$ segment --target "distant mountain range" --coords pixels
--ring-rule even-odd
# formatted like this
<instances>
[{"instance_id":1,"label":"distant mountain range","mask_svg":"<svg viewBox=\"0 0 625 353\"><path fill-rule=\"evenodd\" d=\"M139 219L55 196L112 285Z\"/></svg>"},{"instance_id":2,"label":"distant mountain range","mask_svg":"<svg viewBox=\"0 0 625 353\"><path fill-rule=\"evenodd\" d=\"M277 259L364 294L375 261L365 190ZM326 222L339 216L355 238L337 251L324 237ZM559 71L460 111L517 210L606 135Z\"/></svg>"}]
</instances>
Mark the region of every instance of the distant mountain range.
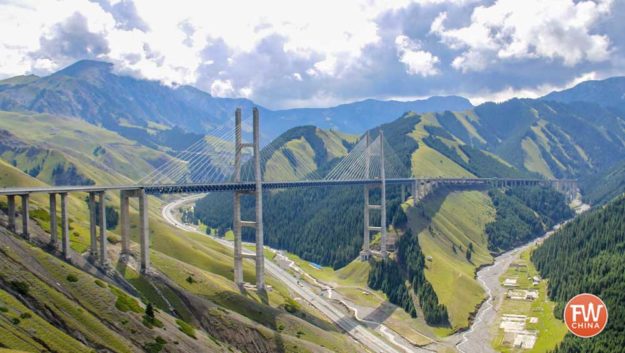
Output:
<instances>
[{"instance_id":1,"label":"distant mountain range","mask_svg":"<svg viewBox=\"0 0 625 353\"><path fill-rule=\"evenodd\" d=\"M586 81L579 84L572 88L560 91L553 92L540 99L562 102L566 103L579 102L595 103L607 108L615 108L625 113L625 77L613 77L603 80L598 80Z\"/></svg>"},{"instance_id":2,"label":"distant mountain range","mask_svg":"<svg viewBox=\"0 0 625 353\"><path fill-rule=\"evenodd\" d=\"M0 110L11 111L30 111L68 116L75 116L115 131L125 128L171 128L176 126L188 131L206 133L217 127L231 122L235 108L240 107L249 115L253 106L258 106L262 115L263 131L268 138L273 138L292 127L303 125L313 125L323 128L334 128L349 133L358 133L393 119L407 111L424 112L452 110L458 111L472 108L471 102L461 97L435 97L407 102L368 100L327 108L272 110L262 107L247 99L219 98L190 86L168 87L156 81L143 80L114 74L112 64L86 60L80 61L49 76L39 78L32 75L15 77L0 82Z\"/></svg>"}]
</instances>

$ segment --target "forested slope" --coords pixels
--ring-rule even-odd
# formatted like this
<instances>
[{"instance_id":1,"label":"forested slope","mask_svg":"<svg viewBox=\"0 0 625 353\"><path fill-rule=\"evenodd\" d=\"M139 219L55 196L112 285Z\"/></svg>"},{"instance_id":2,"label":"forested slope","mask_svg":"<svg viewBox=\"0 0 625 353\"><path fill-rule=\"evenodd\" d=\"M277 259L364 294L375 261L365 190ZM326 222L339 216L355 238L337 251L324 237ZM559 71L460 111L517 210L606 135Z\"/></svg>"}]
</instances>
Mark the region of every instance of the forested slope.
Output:
<instances>
[{"instance_id":1,"label":"forested slope","mask_svg":"<svg viewBox=\"0 0 625 353\"><path fill-rule=\"evenodd\" d=\"M569 334L554 352L561 353L574 353L625 352L625 295L625 259L623 255L625 248L625 198L620 197L603 208L598 209L581 216L558 231L533 253L532 259L543 276L549 280L549 296L558 303L554 313L561 319L564 306L569 299L578 294L587 292L600 296L608 307L609 318L606 330L591 339L582 339Z\"/></svg>"}]
</instances>

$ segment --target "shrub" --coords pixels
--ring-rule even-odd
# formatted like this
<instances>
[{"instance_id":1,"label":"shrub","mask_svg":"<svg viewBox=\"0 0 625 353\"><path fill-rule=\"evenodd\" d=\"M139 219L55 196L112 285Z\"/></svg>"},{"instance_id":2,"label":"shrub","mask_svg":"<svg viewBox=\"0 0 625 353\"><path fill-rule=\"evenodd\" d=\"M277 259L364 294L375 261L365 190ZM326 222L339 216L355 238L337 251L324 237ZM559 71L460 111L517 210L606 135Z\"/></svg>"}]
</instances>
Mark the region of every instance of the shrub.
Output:
<instances>
[{"instance_id":1,"label":"shrub","mask_svg":"<svg viewBox=\"0 0 625 353\"><path fill-rule=\"evenodd\" d=\"M176 322L180 331L184 333L188 336L193 338L196 339L195 333L195 329L189 324L186 322L182 320L176 320Z\"/></svg>"},{"instance_id":2,"label":"shrub","mask_svg":"<svg viewBox=\"0 0 625 353\"><path fill-rule=\"evenodd\" d=\"M98 279L94 280L95 284L102 288L106 288L107 285L105 283Z\"/></svg>"},{"instance_id":3,"label":"shrub","mask_svg":"<svg viewBox=\"0 0 625 353\"><path fill-rule=\"evenodd\" d=\"M78 282L78 278L77 276L73 274L70 274L66 276L67 281L68 281L73 283Z\"/></svg>"},{"instance_id":4,"label":"shrub","mask_svg":"<svg viewBox=\"0 0 625 353\"><path fill-rule=\"evenodd\" d=\"M33 316L29 313L27 312L23 312L25 313L20 314L20 318L23 319L29 319Z\"/></svg>"},{"instance_id":5,"label":"shrub","mask_svg":"<svg viewBox=\"0 0 625 353\"><path fill-rule=\"evenodd\" d=\"M186 279L186 283L187 282L190 284L192 284L196 282L192 276L188 276Z\"/></svg>"},{"instance_id":6,"label":"shrub","mask_svg":"<svg viewBox=\"0 0 625 353\"><path fill-rule=\"evenodd\" d=\"M115 294L117 298L115 306L119 311L126 312L131 311L136 313L140 313L143 311L136 299L133 298L125 293L119 289L114 287L110 287L111 292Z\"/></svg>"},{"instance_id":7,"label":"shrub","mask_svg":"<svg viewBox=\"0 0 625 353\"><path fill-rule=\"evenodd\" d=\"M28 283L21 281L14 280L9 282L12 288L22 295L28 295L29 290L29 286Z\"/></svg>"},{"instance_id":8,"label":"shrub","mask_svg":"<svg viewBox=\"0 0 625 353\"><path fill-rule=\"evenodd\" d=\"M301 308L300 304L293 299L291 298L287 298L284 305L286 311L290 313L294 313L300 310Z\"/></svg>"}]
</instances>

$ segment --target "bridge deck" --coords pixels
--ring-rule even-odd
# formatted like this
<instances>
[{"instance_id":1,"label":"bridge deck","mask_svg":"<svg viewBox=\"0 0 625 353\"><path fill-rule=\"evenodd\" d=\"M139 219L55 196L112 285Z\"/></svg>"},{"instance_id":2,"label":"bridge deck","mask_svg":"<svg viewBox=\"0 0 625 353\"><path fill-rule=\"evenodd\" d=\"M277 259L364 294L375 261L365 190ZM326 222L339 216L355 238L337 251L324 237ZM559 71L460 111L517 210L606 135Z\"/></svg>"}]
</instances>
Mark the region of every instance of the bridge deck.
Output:
<instances>
[{"instance_id":1,"label":"bridge deck","mask_svg":"<svg viewBox=\"0 0 625 353\"><path fill-rule=\"evenodd\" d=\"M133 185L115 185L101 186L97 185L87 186L56 186L34 187L16 187L0 188L0 195L17 195L35 193L57 193L80 192L96 192L118 190L130 190L145 189L146 193L155 194L193 193L204 192L243 191L255 191L255 182L227 182L225 183L203 183L148 185L137 184ZM526 179L504 178L399 178L397 179L386 179L386 184L411 184L418 180L425 183L458 184L485 184L493 182L523 182L532 184L558 182L572 182L576 180L564 179L557 180L547 179ZM365 179L361 180L327 180L305 181L263 181L263 188L270 189L279 189L309 187L316 187L350 185L365 185L381 183L380 179Z\"/></svg>"}]
</instances>

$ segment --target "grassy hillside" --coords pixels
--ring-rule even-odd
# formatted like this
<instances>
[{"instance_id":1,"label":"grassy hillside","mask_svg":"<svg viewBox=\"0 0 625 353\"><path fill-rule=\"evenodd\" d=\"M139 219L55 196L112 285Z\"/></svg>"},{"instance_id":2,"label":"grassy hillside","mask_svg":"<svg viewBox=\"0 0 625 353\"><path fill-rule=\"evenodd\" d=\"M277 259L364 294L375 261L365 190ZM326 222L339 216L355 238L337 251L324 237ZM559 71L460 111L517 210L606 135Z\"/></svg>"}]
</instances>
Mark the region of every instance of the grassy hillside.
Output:
<instances>
[{"instance_id":1,"label":"grassy hillside","mask_svg":"<svg viewBox=\"0 0 625 353\"><path fill-rule=\"evenodd\" d=\"M494 220L495 211L487 195L479 191L462 191L450 192L446 190L439 190L415 208L408 208L407 213L410 228L418 235L419 244L426 259L426 277L436 292L441 303L447 307L452 330L456 330L467 326L470 314L476 310L476 306L485 298L485 293L474 277L476 269L493 261L489 252L485 231L486 224ZM471 261L467 260L465 252L472 243L473 253Z\"/></svg>"},{"instance_id":2,"label":"grassy hillside","mask_svg":"<svg viewBox=\"0 0 625 353\"><path fill-rule=\"evenodd\" d=\"M157 313L155 317L162 327L150 327L143 323L145 307L139 300L128 295L114 285L94 277L55 258L40 249L29 244L0 228L1 241L0 272L0 322L4 329L0 342L5 347L29 351L40 350L88 352L94 349L104 349L116 352L133 352L158 343L156 338L160 336L160 346L166 346L167 351L180 351L197 350L206 347L215 351L227 351L227 347L196 330L195 339L180 331L175 319L167 314Z\"/></svg>"},{"instance_id":3,"label":"grassy hillside","mask_svg":"<svg viewBox=\"0 0 625 353\"><path fill-rule=\"evenodd\" d=\"M62 154L66 160L72 162L81 174L98 184L127 184L137 180L152 171L154 167L170 159L167 155L161 152L142 146L106 129L89 124L79 119L41 114L0 112L0 127L8 131L22 142L45 151L51 150ZM29 155L22 161L17 162L30 163L36 160L36 156Z\"/></svg>"},{"instance_id":4,"label":"grassy hillside","mask_svg":"<svg viewBox=\"0 0 625 353\"><path fill-rule=\"evenodd\" d=\"M615 112L592 103L575 102L567 104L550 101L523 99L514 99L503 103L485 103L466 113L446 113L436 115L442 126L466 143L494 153L522 171L552 178L570 177L568 178L588 177L608 169L625 156L625 131L622 118Z\"/></svg>"}]
</instances>

